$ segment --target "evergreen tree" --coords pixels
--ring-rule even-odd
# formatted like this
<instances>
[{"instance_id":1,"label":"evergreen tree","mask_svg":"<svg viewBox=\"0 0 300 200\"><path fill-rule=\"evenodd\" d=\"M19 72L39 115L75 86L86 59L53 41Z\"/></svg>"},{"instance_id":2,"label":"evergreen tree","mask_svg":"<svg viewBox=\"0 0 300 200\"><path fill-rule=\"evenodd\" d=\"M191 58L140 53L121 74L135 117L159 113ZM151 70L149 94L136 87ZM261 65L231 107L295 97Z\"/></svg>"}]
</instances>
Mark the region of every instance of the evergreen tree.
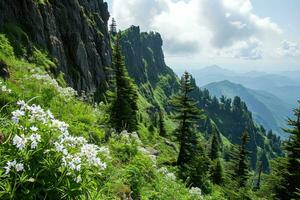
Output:
<instances>
[{"instance_id":1,"label":"evergreen tree","mask_svg":"<svg viewBox=\"0 0 300 200\"><path fill-rule=\"evenodd\" d=\"M188 95L193 91L190 80L191 78L189 73L185 72L181 80L181 86L180 84L181 89L179 94L173 99L172 103L175 109L176 113L175 119L179 121L179 126L176 130L176 135L178 140L180 144L180 149L177 161L178 166L182 166L188 162L191 157L196 150L197 144L198 143L196 134L194 129L195 123L196 125L196 120L200 118L200 110L196 106L197 102Z\"/></svg>"},{"instance_id":2,"label":"evergreen tree","mask_svg":"<svg viewBox=\"0 0 300 200\"><path fill-rule=\"evenodd\" d=\"M211 170L211 176L210 176L213 183L220 185L224 182L224 171L223 166L220 159L220 142L217 136L218 132L214 132L211 141L211 145L210 149L209 156L213 163Z\"/></svg>"},{"instance_id":3,"label":"evergreen tree","mask_svg":"<svg viewBox=\"0 0 300 200\"><path fill-rule=\"evenodd\" d=\"M189 73L185 72L181 80L181 88L180 92L173 100L173 105L175 109L176 113L175 119L178 120L179 124L178 128L176 130L176 135L180 145L179 156L178 154L177 165L179 166L181 178L185 180L188 178L188 183L192 185L202 188L205 192L206 188L206 183L208 174L209 164L209 160L205 154L203 149L198 142L197 134L195 130L196 120L199 120L201 117L201 113L197 106L197 102L192 98L188 95L194 90L191 84L191 77Z\"/></svg>"},{"instance_id":4,"label":"evergreen tree","mask_svg":"<svg viewBox=\"0 0 300 200\"><path fill-rule=\"evenodd\" d=\"M159 135L163 137L165 137L167 133L166 132L164 118L164 114L162 109L160 109L159 114L159 120L158 124L159 128Z\"/></svg>"},{"instance_id":5,"label":"evergreen tree","mask_svg":"<svg viewBox=\"0 0 300 200\"><path fill-rule=\"evenodd\" d=\"M112 23L110 25L110 31L109 31L112 36L116 36L117 34L117 27L116 22L114 18L112 18Z\"/></svg>"},{"instance_id":6,"label":"evergreen tree","mask_svg":"<svg viewBox=\"0 0 300 200\"><path fill-rule=\"evenodd\" d=\"M249 153L247 149L246 150L246 145L249 140L249 136L247 132L246 132L242 134L241 139L241 144L239 147L239 152L238 150L237 154L234 154L232 160L233 158L234 167L233 171L232 178L236 180L239 187L244 187L246 186L249 175L249 170L248 157Z\"/></svg>"},{"instance_id":7,"label":"evergreen tree","mask_svg":"<svg viewBox=\"0 0 300 200\"><path fill-rule=\"evenodd\" d=\"M221 162L220 158L218 158L214 160L214 163L212 167L211 178L212 182L218 185L219 185L223 184L224 180L224 171L223 166Z\"/></svg>"},{"instance_id":8,"label":"evergreen tree","mask_svg":"<svg viewBox=\"0 0 300 200\"><path fill-rule=\"evenodd\" d=\"M209 156L211 160L215 160L215 159L219 158L220 144L218 140L217 134L218 133L214 132L212 137L210 150L209 155Z\"/></svg>"},{"instance_id":9,"label":"evergreen tree","mask_svg":"<svg viewBox=\"0 0 300 200\"><path fill-rule=\"evenodd\" d=\"M275 194L278 199L299 199L300 179L300 109L294 109L294 115L296 116L296 120L288 119L288 123L292 128L284 130L291 135L290 136L284 147L287 153L287 157L281 160L282 163L278 166L284 166L284 169L278 169L280 178L279 185L275 187Z\"/></svg>"},{"instance_id":10,"label":"evergreen tree","mask_svg":"<svg viewBox=\"0 0 300 200\"><path fill-rule=\"evenodd\" d=\"M113 68L115 71L115 88L114 99L112 103L111 114L111 123L114 128L119 132L125 129L129 131L135 131L137 128L137 112L138 108L137 103L137 99L138 97L135 85L128 75L128 73L125 67L124 59L121 52L120 39L120 34L118 34L114 45L113 60Z\"/></svg>"}]
</instances>

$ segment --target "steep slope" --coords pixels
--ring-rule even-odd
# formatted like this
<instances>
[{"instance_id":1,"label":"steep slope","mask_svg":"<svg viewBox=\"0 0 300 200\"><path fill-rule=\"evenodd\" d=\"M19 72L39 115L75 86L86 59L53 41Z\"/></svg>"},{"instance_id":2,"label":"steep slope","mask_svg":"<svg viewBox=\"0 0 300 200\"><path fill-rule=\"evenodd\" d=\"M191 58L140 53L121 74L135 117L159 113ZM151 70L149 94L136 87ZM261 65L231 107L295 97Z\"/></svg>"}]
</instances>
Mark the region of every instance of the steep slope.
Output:
<instances>
[{"instance_id":1,"label":"steep slope","mask_svg":"<svg viewBox=\"0 0 300 200\"><path fill-rule=\"evenodd\" d=\"M135 26L131 26L130 28L122 32L122 36L121 40L122 50L125 57L125 63L127 67L129 75L134 79L136 83L139 87L142 94L149 99L154 104L167 103L168 98L178 90L178 79L173 70L169 68L166 64L164 60L164 55L162 49L163 42L161 37L159 33L152 32L148 33L142 32L141 34L139 27Z\"/></svg>"},{"instance_id":2,"label":"steep slope","mask_svg":"<svg viewBox=\"0 0 300 200\"><path fill-rule=\"evenodd\" d=\"M154 124L156 115L158 111L158 106L165 108L168 114L168 118L172 116L172 107L170 107L169 101L178 90L178 78L172 70L165 65L162 49L162 41L159 33L140 33L139 28L133 26L122 32L122 47L125 59L126 66L129 72L129 75L133 77L144 99L148 103L145 110L151 118L150 119ZM251 159L252 167L255 168L257 162L262 154L267 154L268 158L274 157L278 152L274 152L267 139L264 131L257 127L252 118L252 114L248 110L246 105L241 101L238 109L242 109L238 113L234 111L235 107L230 99L228 110L221 110L221 104L216 97L212 97L207 90L202 90L198 88L193 78L193 84L195 88L192 97L198 101L199 108L204 109L207 115L207 119L199 121L199 129L208 140L215 131L221 139L224 135L227 143L229 141L234 144L239 144L241 134L246 131L250 134L250 141L248 148L251 152ZM170 131L174 130L177 124L173 124Z\"/></svg>"},{"instance_id":3,"label":"steep slope","mask_svg":"<svg viewBox=\"0 0 300 200\"><path fill-rule=\"evenodd\" d=\"M264 125L264 127L268 129L272 129L280 134L278 135L284 136L281 128L285 126L285 122L286 118L290 115L290 111L280 99L273 95L267 92L249 89L239 84L236 84L229 81L223 81L219 82L211 83L202 87L209 90L211 94L220 97L223 95L229 98L233 98L238 95L242 100L246 102L247 105L252 112L257 123Z\"/></svg>"},{"instance_id":4,"label":"steep slope","mask_svg":"<svg viewBox=\"0 0 300 200\"><path fill-rule=\"evenodd\" d=\"M79 91L82 90L94 91L104 85L107 75L105 68L111 65L111 51L107 23L109 16L107 5L103 0L94 1L86 0L47 0L43 1L33 0L0 0L0 28L1 32L6 33L11 42L14 46L15 52L18 55L30 57L34 54L34 46L47 51L57 64L58 70L65 73L65 78L70 85Z\"/></svg>"}]
</instances>

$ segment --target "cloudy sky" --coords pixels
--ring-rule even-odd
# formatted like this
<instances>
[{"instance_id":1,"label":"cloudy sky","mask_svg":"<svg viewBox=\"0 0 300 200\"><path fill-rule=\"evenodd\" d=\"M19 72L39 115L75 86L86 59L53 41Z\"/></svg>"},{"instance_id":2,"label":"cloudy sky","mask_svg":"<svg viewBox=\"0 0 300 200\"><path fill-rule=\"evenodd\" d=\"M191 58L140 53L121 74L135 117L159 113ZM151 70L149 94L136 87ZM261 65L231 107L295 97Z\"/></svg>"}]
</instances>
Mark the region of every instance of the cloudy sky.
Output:
<instances>
[{"instance_id":1,"label":"cloudy sky","mask_svg":"<svg viewBox=\"0 0 300 200\"><path fill-rule=\"evenodd\" d=\"M120 29L125 29L132 25L139 25L142 31L156 31L161 33L164 43L164 48L167 64L176 70L195 68L200 68L216 64L225 68L243 71L255 70L260 71L271 71L300 70L300 0L106 0L110 8L111 16L115 18Z\"/></svg>"}]
</instances>

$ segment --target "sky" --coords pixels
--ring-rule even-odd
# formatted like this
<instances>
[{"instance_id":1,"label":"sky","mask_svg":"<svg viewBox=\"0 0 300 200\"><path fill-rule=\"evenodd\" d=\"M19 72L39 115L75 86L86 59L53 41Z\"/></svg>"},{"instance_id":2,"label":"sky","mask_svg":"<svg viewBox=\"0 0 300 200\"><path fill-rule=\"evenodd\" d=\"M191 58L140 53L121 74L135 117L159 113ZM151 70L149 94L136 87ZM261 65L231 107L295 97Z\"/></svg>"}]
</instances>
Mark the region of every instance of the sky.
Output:
<instances>
[{"instance_id":1,"label":"sky","mask_svg":"<svg viewBox=\"0 0 300 200\"><path fill-rule=\"evenodd\" d=\"M119 29L123 30L132 25L139 25L142 31L155 31L160 33L164 42L163 47L167 64L175 70L185 70L201 68L211 65L218 65L224 68L239 71L258 71L275 72L296 70L300 70L300 0L107 0L111 16L115 18Z\"/></svg>"}]
</instances>

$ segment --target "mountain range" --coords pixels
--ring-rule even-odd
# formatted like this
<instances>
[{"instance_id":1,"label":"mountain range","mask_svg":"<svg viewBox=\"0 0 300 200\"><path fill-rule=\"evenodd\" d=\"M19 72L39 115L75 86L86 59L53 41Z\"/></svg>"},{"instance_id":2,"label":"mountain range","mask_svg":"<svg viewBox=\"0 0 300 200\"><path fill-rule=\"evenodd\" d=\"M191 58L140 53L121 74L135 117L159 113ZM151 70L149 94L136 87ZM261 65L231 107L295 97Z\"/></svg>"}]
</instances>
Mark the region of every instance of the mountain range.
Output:
<instances>
[{"instance_id":1,"label":"mountain range","mask_svg":"<svg viewBox=\"0 0 300 200\"><path fill-rule=\"evenodd\" d=\"M281 128L285 127L286 121L286 117L284 116L289 116L291 113L289 108L281 99L270 93L264 91L251 89L247 88L240 84L233 83L226 80L227 81L214 82L206 85L202 87L208 89L212 95L219 97L224 96L231 98L238 96L244 101L245 101L248 107L252 112L253 116L257 123L262 124L265 128L274 130L276 132L282 137L285 138L286 136Z\"/></svg>"},{"instance_id":2,"label":"mountain range","mask_svg":"<svg viewBox=\"0 0 300 200\"><path fill-rule=\"evenodd\" d=\"M237 72L214 65L202 69L192 70L192 72L197 82L198 86L209 89L211 93L217 96L223 95L228 97L239 96L246 102L249 108L253 113L255 118L258 123L262 124L267 128L275 130L280 136L284 137L282 129L285 126L287 118L292 116L292 109L297 106L297 102L300 98L300 81L296 78L300 76L300 71L285 71L278 73L269 73L257 71L241 72Z\"/></svg>"}]
</instances>

